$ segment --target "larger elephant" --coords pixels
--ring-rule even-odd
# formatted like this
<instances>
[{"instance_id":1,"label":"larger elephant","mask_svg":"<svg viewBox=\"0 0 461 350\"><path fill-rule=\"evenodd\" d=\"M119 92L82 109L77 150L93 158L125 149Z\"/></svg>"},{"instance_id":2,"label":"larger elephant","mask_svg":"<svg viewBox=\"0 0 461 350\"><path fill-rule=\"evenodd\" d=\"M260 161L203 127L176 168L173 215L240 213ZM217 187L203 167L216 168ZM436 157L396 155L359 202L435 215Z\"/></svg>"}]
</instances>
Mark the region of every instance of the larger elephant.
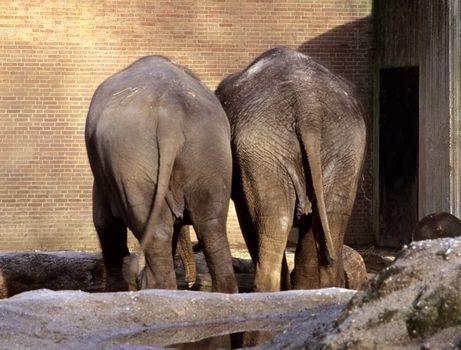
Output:
<instances>
[{"instance_id":1,"label":"larger elephant","mask_svg":"<svg viewBox=\"0 0 461 350\"><path fill-rule=\"evenodd\" d=\"M281 272L288 235L293 226L297 226L299 230L292 284L293 288L304 289L344 285L342 251L344 235L354 202L365 155L366 133L363 109L349 84L304 54L288 48L280 47L267 51L254 60L247 68L228 77L221 82L216 91L230 121L234 169L233 189L232 194L241 228L256 268L254 287L255 291L272 291L281 289Z\"/></svg>"},{"instance_id":2,"label":"larger elephant","mask_svg":"<svg viewBox=\"0 0 461 350\"><path fill-rule=\"evenodd\" d=\"M142 284L148 288L177 288L174 267L172 249L182 224L192 224L203 247L212 278L213 289L222 292L236 292L237 288L226 231L226 221L230 197L232 165L230 141L230 126L222 107L214 94L186 69L161 56L149 56L140 59L103 82L94 93L86 121L85 138L89 160L94 177L93 194L93 219L102 250L107 273L108 289L115 290L127 289L127 285L122 268L124 258L129 254L127 246L127 227L131 230L140 242L145 255L146 267Z\"/></svg>"}]
</instances>

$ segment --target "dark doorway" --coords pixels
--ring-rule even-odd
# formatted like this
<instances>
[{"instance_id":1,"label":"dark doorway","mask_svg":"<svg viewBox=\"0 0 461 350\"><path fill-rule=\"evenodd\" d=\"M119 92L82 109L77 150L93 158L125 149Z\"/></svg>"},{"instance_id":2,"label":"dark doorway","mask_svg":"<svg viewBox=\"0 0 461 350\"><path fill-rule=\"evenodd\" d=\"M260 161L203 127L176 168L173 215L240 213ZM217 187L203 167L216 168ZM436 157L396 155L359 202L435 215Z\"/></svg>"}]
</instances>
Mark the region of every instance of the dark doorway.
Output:
<instances>
[{"instance_id":1,"label":"dark doorway","mask_svg":"<svg viewBox=\"0 0 461 350\"><path fill-rule=\"evenodd\" d=\"M404 68L389 68L380 70L380 90L379 94L380 126L379 132L380 206L380 236L377 243L382 246L399 247L410 242L412 232L418 220L418 174L419 132L419 67L406 67Z\"/></svg>"}]
</instances>

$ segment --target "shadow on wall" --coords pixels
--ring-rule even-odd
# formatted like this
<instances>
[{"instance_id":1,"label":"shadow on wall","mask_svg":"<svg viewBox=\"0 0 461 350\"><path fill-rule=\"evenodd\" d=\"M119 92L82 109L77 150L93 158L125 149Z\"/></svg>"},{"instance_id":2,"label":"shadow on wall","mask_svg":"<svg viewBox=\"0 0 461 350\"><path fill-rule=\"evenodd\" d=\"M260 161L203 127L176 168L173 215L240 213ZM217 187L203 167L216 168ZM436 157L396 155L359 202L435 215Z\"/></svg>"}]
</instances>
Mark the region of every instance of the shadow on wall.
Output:
<instances>
[{"instance_id":1,"label":"shadow on wall","mask_svg":"<svg viewBox=\"0 0 461 350\"><path fill-rule=\"evenodd\" d=\"M310 40L305 42L298 47L299 51L310 56L336 74L338 74L355 84L365 106L368 107L371 100L372 78L372 19L370 15L334 28Z\"/></svg>"},{"instance_id":2,"label":"shadow on wall","mask_svg":"<svg viewBox=\"0 0 461 350\"><path fill-rule=\"evenodd\" d=\"M368 16L336 27L312 39L305 42L298 47L299 51L310 56L318 62L333 72L343 77L355 85L358 95L365 107L368 138L370 143L371 128L372 94L372 17ZM364 245L374 243L374 238L372 233L371 224L372 173L370 147L368 147L367 155L365 161L362 178L359 183L358 191L352 215L349 222L345 240L345 244L357 244Z\"/></svg>"}]
</instances>

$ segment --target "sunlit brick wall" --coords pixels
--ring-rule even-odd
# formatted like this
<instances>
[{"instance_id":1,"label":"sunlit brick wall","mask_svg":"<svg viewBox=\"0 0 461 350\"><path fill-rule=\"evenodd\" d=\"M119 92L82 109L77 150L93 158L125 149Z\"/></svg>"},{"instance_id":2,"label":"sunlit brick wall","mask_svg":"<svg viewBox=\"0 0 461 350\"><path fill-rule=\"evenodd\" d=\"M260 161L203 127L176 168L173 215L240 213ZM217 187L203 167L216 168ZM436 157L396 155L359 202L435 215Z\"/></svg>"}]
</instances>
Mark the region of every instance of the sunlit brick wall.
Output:
<instances>
[{"instance_id":1,"label":"sunlit brick wall","mask_svg":"<svg viewBox=\"0 0 461 350\"><path fill-rule=\"evenodd\" d=\"M0 1L0 247L0 251L45 249L50 250L73 249L90 250L99 249L91 218L91 191L92 179L87 162L83 133L86 114L92 94L101 81L139 57L151 54L162 54L190 68L212 89L228 74L247 65L257 54L276 45L285 45L309 53L334 71L353 81L360 88L365 104L369 103L371 92L370 62L371 0L363 0L201 1L103 1L83 0L13 1ZM370 205L365 198L371 196L371 180L368 175L362 183L348 238L354 242L370 241ZM229 227L232 242L240 239L237 222L232 212Z\"/></svg>"}]
</instances>

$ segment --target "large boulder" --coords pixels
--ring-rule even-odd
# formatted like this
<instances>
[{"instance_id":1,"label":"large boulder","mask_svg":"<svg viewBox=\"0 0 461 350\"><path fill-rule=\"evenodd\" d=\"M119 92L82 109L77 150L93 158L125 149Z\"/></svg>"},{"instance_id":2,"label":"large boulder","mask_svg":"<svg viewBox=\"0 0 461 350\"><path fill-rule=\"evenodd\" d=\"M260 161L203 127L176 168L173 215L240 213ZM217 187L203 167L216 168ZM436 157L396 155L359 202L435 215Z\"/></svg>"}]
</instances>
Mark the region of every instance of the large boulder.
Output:
<instances>
[{"instance_id":1,"label":"large boulder","mask_svg":"<svg viewBox=\"0 0 461 350\"><path fill-rule=\"evenodd\" d=\"M154 349L158 347L174 346L178 348L204 348L206 342L212 342L212 348L229 348L230 338L229 334L245 331L257 331L280 332L292 321L329 313L333 310L342 309L356 292L344 289L333 288L322 290L278 292L274 293L227 294L184 291L158 290L146 290L134 292L106 293L88 293L77 291L58 291L41 290L23 293L7 299L0 300L0 349Z\"/></svg>"},{"instance_id":2,"label":"large boulder","mask_svg":"<svg viewBox=\"0 0 461 350\"><path fill-rule=\"evenodd\" d=\"M441 238L448 237L456 237L461 236L461 220L455 216L449 213L445 212L436 212L428 215L421 219L416 226L412 235L412 239L415 241Z\"/></svg>"},{"instance_id":3,"label":"large boulder","mask_svg":"<svg viewBox=\"0 0 461 350\"><path fill-rule=\"evenodd\" d=\"M309 318L301 322L296 322L281 334L268 343L259 346L260 349L461 349L461 238L451 239L428 240L413 243L401 251L394 263L382 271L356 294L345 309L341 311L336 310L322 320Z\"/></svg>"},{"instance_id":4,"label":"large boulder","mask_svg":"<svg viewBox=\"0 0 461 350\"><path fill-rule=\"evenodd\" d=\"M39 348L56 349L105 348L118 349L153 348L173 345L177 348L203 348L208 341L216 348L229 346L229 333L252 331L280 332L270 342L257 346L265 349L461 349L461 237L415 242L401 252L393 263L382 271L358 292L342 289L230 295L184 291L165 291L157 290L123 293L99 293L38 291L25 293L0 301L0 348L34 349ZM244 265L241 270L248 271ZM290 326L282 331L291 322Z\"/></svg>"}]
</instances>

